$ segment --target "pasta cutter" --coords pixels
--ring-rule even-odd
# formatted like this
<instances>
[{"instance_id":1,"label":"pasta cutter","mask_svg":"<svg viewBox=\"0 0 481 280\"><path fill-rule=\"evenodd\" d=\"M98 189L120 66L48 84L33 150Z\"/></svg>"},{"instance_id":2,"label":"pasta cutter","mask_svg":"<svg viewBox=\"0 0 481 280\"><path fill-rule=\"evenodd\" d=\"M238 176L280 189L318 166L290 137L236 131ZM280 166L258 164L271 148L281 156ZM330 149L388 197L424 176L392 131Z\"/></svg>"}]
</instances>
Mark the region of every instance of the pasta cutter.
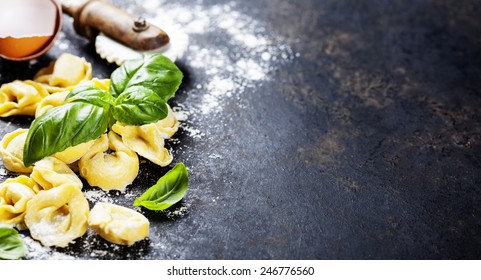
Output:
<instances>
[{"instance_id":1,"label":"pasta cutter","mask_svg":"<svg viewBox=\"0 0 481 280\"><path fill-rule=\"evenodd\" d=\"M187 47L188 41L188 37L178 26L157 20L149 20L140 16L135 16L121 9L109 2L102 0L60 0L63 13L70 15L73 19L74 28L77 33L95 42L96 51L103 58L110 62L120 65L126 60L135 58L146 52L150 53L154 52L163 54L168 57L173 61L182 56Z\"/></svg>"}]
</instances>

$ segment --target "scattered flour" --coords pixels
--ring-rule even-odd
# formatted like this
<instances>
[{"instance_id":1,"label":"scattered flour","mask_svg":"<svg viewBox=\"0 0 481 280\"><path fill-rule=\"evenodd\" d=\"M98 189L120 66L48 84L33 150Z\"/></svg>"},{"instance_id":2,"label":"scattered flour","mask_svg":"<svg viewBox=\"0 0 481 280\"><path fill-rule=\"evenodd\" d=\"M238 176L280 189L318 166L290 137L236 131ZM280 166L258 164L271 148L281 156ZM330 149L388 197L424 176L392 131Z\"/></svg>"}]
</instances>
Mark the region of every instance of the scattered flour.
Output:
<instances>
[{"instance_id":1,"label":"scattered flour","mask_svg":"<svg viewBox=\"0 0 481 280\"><path fill-rule=\"evenodd\" d=\"M63 253L57 252L48 247L44 247L42 244L28 236L22 235L24 234L19 234L20 237L24 242L27 248L26 259L43 260L71 260L75 259L74 257Z\"/></svg>"},{"instance_id":2,"label":"scattered flour","mask_svg":"<svg viewBox=\"0 0 481 280\"><path fill-rule=\"evenodd\" d=\"M98 189L99 190L92 190L84 191L83 193L87 200L93 203L100 202L113 203L113 201L112 197L110 197L108 193L102 190Z\"/></svg>"},{"instance_id":3,"label":"scattered flour","mask_svg":"<svg viewBox=\"0 0 481 280\"><path fill-rule=\"evenodd\" d=\"M191 5L184 5L170 1L149 0L143 2L143 6L146 11L155 11L157 19L179 27L190 37L187 51L181 59L197 73L203 73L205 78L186 94L201 94L201 101L193 106L189 106L189 110L205 116L214 115L223 111L228 101L233 100L239 101L239 106L243 108L242 95L252 92L250 89L270 80L269 72L276 69L280 64L288 62L299 56L281 39L274 35L267 32L264 24L251 16L238 11L237 3L233 1L226 4L218 4L211 6L203 5L201 0L194 1ZM205 37L215 33L222 36L223 44L205 43ZM197 130L187 129L188 132L194 132L194 136L198 136Z\"/></svg>"}]
</instances>

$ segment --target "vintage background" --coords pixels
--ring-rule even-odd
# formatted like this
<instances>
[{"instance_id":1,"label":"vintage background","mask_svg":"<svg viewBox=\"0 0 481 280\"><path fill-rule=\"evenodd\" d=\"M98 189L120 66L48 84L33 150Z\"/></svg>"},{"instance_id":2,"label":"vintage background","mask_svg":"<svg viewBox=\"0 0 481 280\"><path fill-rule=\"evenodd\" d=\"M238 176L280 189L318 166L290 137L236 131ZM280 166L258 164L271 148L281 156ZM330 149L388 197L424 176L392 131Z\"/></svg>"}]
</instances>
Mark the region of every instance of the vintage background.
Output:
<instances>
[{"instance_id":1,"label":"vintage background","mask_svg":"<svg viewBox=\"0 0 481 280\"><path fill-rule=\"evenodd\" d=\"M133 200L177 162L184 162L190 171L190 188L182 202L164 213L144 212L151 222L150 238L129 247L108 244L90 232L66 249L44 249L30 240L27 258L134 259L478 259L481 255L481 23L481 4L477 1L388 1L314 0L292 1L154 1L117 0L116 4L134 13L174 24L189 36L189 46L177 63L186 77L172 104L184 123L168 145L174 154L174 161L168 169L143 162L139 177L125 194L114 193L104 194L86 186L90 202L107 201L130 206ZM75 34L70 19L65 15L63 31L52 50L35 61L18 63L0 60L0 83L32 78L33 74L65 51L83 57L93 64L94 77L107 78L116 67L98 57L93 44ZM1 135L20 127L28 127L32 118L14 117L0 119ZM3 171L1 181L16 175Z\"/></svg>"}]
</instances>

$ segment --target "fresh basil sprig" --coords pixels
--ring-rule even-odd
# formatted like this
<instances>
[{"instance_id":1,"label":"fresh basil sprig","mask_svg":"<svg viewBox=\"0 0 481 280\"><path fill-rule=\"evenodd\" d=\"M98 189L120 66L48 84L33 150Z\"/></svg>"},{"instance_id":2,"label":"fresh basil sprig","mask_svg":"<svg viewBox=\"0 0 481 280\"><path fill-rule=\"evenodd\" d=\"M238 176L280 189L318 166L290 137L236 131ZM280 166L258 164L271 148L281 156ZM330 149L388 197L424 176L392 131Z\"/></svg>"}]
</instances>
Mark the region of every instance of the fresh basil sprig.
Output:
<instances>
[{"instance_id":1,"label":"fresh basil sprig","mask_svg":"<svg viewBox=\"0 0 481 280\"><path fill-rule=\"evenodd\" d=\"M136 206L142 206L150 210L165 210L179 201L183 198L188 188L188 173L184 163L177 163L174 167L158 180L158 181L155 185L151 187L139 197L135 201L133 205Z\"/></svg>"},{"instance_id":2,"label":"fresh basil sprig","mask_svg":"<svg viewBox=\"0 0 481 280\"><path fill-rule=\"evenodd\" d=\"M0 259L6 259L10 260L19 259L26 255L26 248L24 243L20 237L18 236L18 232L13 228L4 225L0 225Z\"/></svg>"},{"instance_id":3,"label":"fresh basil sprig","mask_svg":"<svg viewBox=\"0 0 481 280\"><path fill-rule=\"evenodd\" d=\"M26 138L23 154L24 165L28 166L45 157L64 150L69 147L77 145L97 138L107 131L107 127L117 121L131 125L141 125L159 121L168 115L167 102L174 95L181 83L183 75L176 65L166 57L160 54L146 54L138 59L127 61L113 72L111 76L111 82L109 91L102 90L92 86L81 86L76 88L67 96L65 104L51 109L33 121Z\"/></svg>"}]
</instances>

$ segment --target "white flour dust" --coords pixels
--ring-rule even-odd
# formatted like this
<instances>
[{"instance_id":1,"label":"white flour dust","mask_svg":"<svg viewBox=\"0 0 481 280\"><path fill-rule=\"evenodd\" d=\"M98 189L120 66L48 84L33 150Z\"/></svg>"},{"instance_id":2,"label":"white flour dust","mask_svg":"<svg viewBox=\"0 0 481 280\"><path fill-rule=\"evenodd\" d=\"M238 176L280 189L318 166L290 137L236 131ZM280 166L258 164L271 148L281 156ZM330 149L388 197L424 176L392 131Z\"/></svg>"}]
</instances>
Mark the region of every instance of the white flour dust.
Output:
<instances>
[{"instance_id":1,"label":"white flour dust","mask_svg":"<svg viewBox=\"0 0 481 280\"><path fill-rule=\"evenodd\" d=\"M189 46L181 60L203 79L195 82L192 89L188 90L187 95L200 96L200 101L189 102L188 110L196 113L188 114L195 118L202 118L202 116L214 116L222 111L230 100L236 100L238 107L244 107L243 96L271 78L269 74L283 63L288 62L298 56L287 44L273 34L268 34L263 23L248 15L239 11L236 1L207 7L199 0L187 6L170 1L148 0L142 4L146 11L155 11L155 19L159 22L165 22L170 25L175 25L189 36ZM201 133L184 123L182 127L193 137L202 137ZM222 44L218 44L214 41L205 40L212 37L222 39Z\"/></svg>"}]
</instances>

